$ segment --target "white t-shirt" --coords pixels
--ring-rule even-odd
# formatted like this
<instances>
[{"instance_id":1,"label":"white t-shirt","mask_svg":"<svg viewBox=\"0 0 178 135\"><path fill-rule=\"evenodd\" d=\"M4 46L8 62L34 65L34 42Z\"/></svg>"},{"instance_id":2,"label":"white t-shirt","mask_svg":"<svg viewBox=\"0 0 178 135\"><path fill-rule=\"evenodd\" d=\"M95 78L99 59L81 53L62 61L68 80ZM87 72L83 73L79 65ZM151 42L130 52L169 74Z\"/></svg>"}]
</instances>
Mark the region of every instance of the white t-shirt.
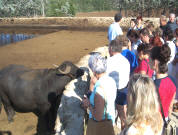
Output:
<instances>
[{"instance_id":1,"label":"white t-shirt","mask_svg":"<svg viewBox=\"0 0 178 135\"><path fill-rule=\"evenodd\" d=\"M107 63L107 71L106 71L108 75L108 76L112 77L115 81L116 83L117 89L121 89L126 87L128 83L130 74L130 64L128 60L122 55L119 53L113 56L108 58Z\"/></svg>"},{"instance_id":2,"label":"white t-shirt","mask_svg":"<svg viewBox=\"0 0 178 135\"><path fill-rule=\"evenodd\" d=\"M136 43L132 43L131 47L131 51L137 56L137 50L138 46L143 42L139 39L139 41L138 39Z\"/></svg>"},{"instance_id":3,"label":"white t-shirt","mask_svg":"<svg viewBox=\"0 0 178 135\"><path fill-rule=\"evenodd\" d=\"M171 53L170 60L168 62L168 74L172 76L174 76L175 73L173 71L173 67L172 63L175 57L176 53L176 47L173 41L166 41L166 43L168 43L169 48L170 46Z\"/></svg>"},{"instance_id":4,"label":"white t-shirt","mask_svg":"<svg viewBox=\"0 0 178 135\"><path fill-rule=\"evenodd\" d=\"M116 22L112 23L109 27L108 32L108 38L109 42L110 42L116 38L117 36L122 35L123 35L123 32L118 22Z\"/></svg>"},{"instance_id":5,"label":"white t-shirt","mask_svg":"<svg viewBox=\"0 0 178 135\"><path fill-rule=\"evenodd\" d=\"M169 62L168 63L172 62L174 60L176 53L176 47L173 41L166 41L166 42L170 48L171 52L171 56Z\"/></svg>"}]
</instances>

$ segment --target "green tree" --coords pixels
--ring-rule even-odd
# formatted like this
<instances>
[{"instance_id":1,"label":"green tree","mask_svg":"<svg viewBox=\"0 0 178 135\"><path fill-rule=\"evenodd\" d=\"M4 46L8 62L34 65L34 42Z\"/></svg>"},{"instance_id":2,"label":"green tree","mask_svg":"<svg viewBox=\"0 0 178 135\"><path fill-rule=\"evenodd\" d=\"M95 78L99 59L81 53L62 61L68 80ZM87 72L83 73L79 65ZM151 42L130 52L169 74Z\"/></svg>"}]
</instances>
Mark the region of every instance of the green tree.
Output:
<instances>
[{"instance_id":1,"label":"green tree","mask_svg":"<svg viewBox=\"0 0 178 135\"><path fill-rule=\"evenodd\" d=\"M72 2L67 0L68 1L64 0L51 0L48 5L47 16L74 16L75 14L75 8Z\"/></svg>"},{"instance_id":2,"label":"green tree","mask_svg":"<svg viewBox=\"0 0 178 135\"><path fill-rule=\"evenodd\" d=\"M26 16L33 16L40 15L42 14L41 9L41 0L0 0L0 17L9 17Z\"/></svg>"},{"instance_id":3,"label":"green tree","mask_svg":"<svg viewBox=\"0 0 178 135\"><path fill-rule=\"evenodd\" d=\"M129 9L129 11L133 11L133 15L139 14L143 14L147 13L147 17L152 15L152 10L156 10L157 15L161 9L162 13L164 14L167 12L172 12L177 13L178 8L178 1L176 0L0 0L0 17L6 17L27 16L74 16L76 12L84 12L99 11L112 10L125 11L125 13L126 17Z\"/></svg>"}]
</instances>

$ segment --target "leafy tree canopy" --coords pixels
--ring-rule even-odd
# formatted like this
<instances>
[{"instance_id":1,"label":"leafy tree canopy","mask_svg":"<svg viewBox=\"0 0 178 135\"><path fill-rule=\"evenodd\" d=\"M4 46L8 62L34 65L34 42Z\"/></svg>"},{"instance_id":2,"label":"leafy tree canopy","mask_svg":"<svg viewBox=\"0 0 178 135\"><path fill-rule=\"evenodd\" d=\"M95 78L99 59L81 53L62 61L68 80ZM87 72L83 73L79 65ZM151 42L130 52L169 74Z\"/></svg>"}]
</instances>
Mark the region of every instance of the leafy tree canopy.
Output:
<instances>
[{"instance_id":1,"label":"leafy tree canopy","mask_svg":"<svg viewBox=\"0 0 178 135\"><path fill-rule=\"evenodd\" d=\"M125 11L127 14L127 10L131 10L138 13L142 14L147 11L149 17L151 13L151 10L158 10L163 9L163 13L169 10L170 12L174 11L173 12L177 13L178 1L176 0L0 0L0 17L17 17L44 16L74 16L76 12L84 12L99 11L112 10Z\"/></svg>"}]
</instances>

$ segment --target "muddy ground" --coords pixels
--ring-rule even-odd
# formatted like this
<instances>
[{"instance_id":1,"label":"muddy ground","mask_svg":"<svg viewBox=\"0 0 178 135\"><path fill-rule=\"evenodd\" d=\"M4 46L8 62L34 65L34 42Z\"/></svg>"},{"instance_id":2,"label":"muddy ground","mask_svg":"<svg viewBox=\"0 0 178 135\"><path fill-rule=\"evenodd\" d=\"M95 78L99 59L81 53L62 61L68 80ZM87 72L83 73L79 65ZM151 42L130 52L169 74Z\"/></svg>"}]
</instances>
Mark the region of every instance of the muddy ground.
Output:
<instances>
[{"instance_id":1,"label":"muddy ground","mask_svg":"<svg viewBox=\"0 0 178 135\"><path fill-rule=\"evenodd\" d=\"M59 64L64 61L67 60L77 63L81 57L87 54L93 50L97 47L107 45L107 32L90 32L84 31L86 32L78 31L63 30L57 32L48 34L46 35L42 35L33 39L28 40L17 43L11 44L6 46L0 47L0 69L10 64L21 64L26 66L30 68L53 68L53 64ZM36 129L37 119L35 115L31 113L16 113L16 115L13 123L8 123L6 114L3 109L0 115L0 135L33 135L36 133Z\"/></svg>"},{"instance_id":2,"label":"muddy ground","mask_svg":"<svg viewBox=\"0 0 178 135\"><path fill-rule=\"evenodd\" d=\"M100 32L86 31L78 31L63 30L56 32L39 36L39 37L17 43L11 44L6 46L0 47L0 69L10 64L21 64L31 68L37 69L42 68L53 68L53 64L59 64L65 60L69 60L75 63L79 61L81 57L87 54L93 50L98 47L104 46L108 44L107 37L107 31ZM36 133L37 117L32 113L16 113L14 118L14 122L8 123L7 117L3 108L0 117L0 135L35 135ZM174 113L172 116L176 121L178 126L178 113ZM33 31L34 35L36 33Z\"/></svg>"},{"instance_id":3,"label":"muddy ground","mask_svg":"<svg viewBox=\"0 0 178 135\"><path fill-rule=\"evenodd\" d=\"M96 48L102 46L106 45L108 43L107 38L107 32L105 31L100 32L86 31L63 30L51 29L30 29L16 28L10 29L4 28L0 28L0 32L7 33L16 33L35 34L39 34L39 36L35 38L16 43L1 47L0 48L0 69L10 64L21 64L31 68L39 69L40 68L53 68L53 64L59 64L64 61L67 60L77 63L81 57L87 54ZM0 135L35 135L36 133L37 117L32 113L16 113L13 123L8 123L7 117L3 108L0 117ZM113 17L113 12L109 14Z\"/></svg>"}]
</instances>

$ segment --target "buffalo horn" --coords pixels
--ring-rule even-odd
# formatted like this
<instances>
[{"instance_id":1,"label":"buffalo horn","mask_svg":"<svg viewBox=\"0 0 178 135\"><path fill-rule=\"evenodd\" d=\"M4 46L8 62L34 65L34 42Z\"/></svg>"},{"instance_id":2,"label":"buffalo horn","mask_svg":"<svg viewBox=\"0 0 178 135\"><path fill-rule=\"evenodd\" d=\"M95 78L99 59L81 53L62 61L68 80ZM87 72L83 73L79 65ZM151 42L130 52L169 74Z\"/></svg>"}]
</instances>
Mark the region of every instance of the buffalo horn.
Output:
<instances>
[{"instance_id":1,"label":"buffalo horn","mask_svg":"<svg viewBox=\"0 0 178 135\"><path fill-rule=\"evenodd\" d=\"M70 65L69 67L68 65L65 70L66 71L63 71L59 69L58 70L59 72L63 74L67 74L70 73L71 69Z\"/></svg>"},{"instance_id":2,"label":"buffalo horn","mask_svg":"<svg viewBox=\"0 0 178 135\"><path fill-rule=\"evenodd\" d=\"M59 67L59 66L55 64L52 65L57 68Z\"/></svg>"}]
</instances>

